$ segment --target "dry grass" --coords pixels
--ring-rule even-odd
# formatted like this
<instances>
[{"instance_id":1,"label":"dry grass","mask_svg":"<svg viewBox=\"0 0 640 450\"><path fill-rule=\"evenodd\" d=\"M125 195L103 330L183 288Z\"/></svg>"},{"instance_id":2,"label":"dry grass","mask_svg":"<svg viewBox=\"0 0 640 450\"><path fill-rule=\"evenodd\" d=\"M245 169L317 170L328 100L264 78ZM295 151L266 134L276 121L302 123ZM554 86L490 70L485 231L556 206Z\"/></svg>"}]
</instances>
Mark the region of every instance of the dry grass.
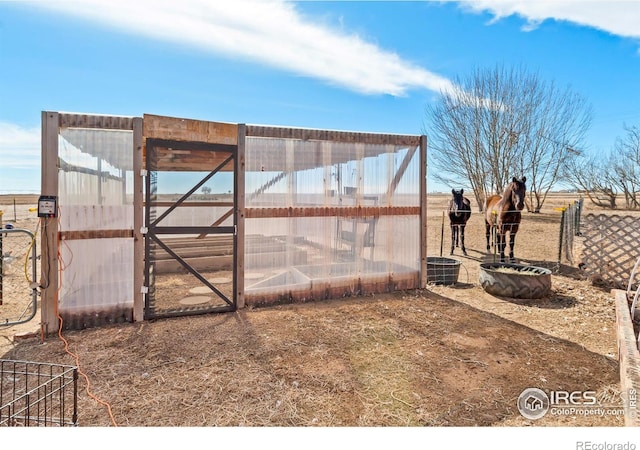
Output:
<instances>
[{"instance_id":1,"label":"dry grass","mask_svg":"<svg viewBox=\"0 0 640 450\"><path fill-rule=\"evenodd\" d=\"M248 310L230 314L175 319L64 333L71 350L80 356L81 369L89 376L94 393L111 405L116 424L131 426L399 426L502 425L519 420L514 401L524 388L533 386L604 391L614 390L618 382L616 361L573 343L425 291ZM35 339L21 343L5 356L13 359L73 363L60 342L52 339L41 344ZM105 408L81 393L80 425L108 426L111 422ZM553 420L538 424L557 425Z\"/></svg>"}]
</instances>

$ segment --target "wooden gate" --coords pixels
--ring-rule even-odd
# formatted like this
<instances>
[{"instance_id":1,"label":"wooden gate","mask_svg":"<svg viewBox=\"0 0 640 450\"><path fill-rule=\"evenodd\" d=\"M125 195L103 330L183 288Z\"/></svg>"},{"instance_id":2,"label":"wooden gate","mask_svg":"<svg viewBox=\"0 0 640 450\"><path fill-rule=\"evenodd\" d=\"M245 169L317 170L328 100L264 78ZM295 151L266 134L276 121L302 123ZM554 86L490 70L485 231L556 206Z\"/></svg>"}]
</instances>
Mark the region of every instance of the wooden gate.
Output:
<instances>
[{"instance_id":1,"label":"wooden gate","mask_svg":"<svg viewBox=\"0 0 640 450\"><path fill-rule=\"evenodd\" d=\"M145 163L146 171L145 224L145 319L231 311L237 308L238 203L237 180L238 164L237 127L231 126L231 136L217 132L212 134L211 129L229 130L229 126L206 122L145 116Z\"/></svg>"}]
</instances>

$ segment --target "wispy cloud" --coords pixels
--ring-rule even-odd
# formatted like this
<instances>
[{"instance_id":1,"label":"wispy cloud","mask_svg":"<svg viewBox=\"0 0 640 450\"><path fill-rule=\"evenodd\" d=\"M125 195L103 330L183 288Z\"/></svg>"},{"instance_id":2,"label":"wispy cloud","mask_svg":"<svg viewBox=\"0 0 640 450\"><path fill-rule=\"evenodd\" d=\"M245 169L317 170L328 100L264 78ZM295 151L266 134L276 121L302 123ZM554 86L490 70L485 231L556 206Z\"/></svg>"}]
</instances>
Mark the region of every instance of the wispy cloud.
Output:
<instances>
[{"instance_id":1,"label":"wispy cloud","mask_svg":"<svg viewBox=\"0 0 640 450\"><path fill-rule=\"evenodd\" d=\"M22 128L16 125L4 122L0 122L0 168L5 169L28 169L40 167L41 139L40 128Z\"/></svg>"},{"instance_id":2,"label":"wispy cloud","mask_svg":"<svg viewBox=\"0 0 640 450\"><path fill-rule=\"evenodd\" d=\"M357 35L344 30L338 24L318 23L318 18L305 17L294 3L281 0L236 0L230 1L192 0L87 0L43 1L23 0L28 3L60 13L73 15L131 33L171 42L194 46L231 58L242 58L317 79L365 94L383 94L402 96L412 89L425 89L437 92L451 90L453 86L450 80L403 59L400 55L380 48Z\"/></svg>"},{"instance_id":3,"label":"wispy cloud","mask_svg":"<svg viewBox=\"0 0 640 450\"><path fill-rule=\"evenodd\" d=\"M640 3L636 0L542 0L537 1L525 0L465 0L457 2L474 12L491 12L496 20L514 15L520 16L528 22L522 27L526 32L536 28L543 22L550 19L569 22L598 29L620 37L640 39Z\"/></svg>"},{"instance_id":4,"label":"wispy cloud","mask_svg":"<svg viewBox=\"0 0 640 450\"><path fill-rule=\"evenodd\" d=\"M196 47L230 58L249 60L294 73L322 80L327 83L366 94L384 94L402 96L412 89L422 89L451 92L454 87L450 80L404 59L398 54L385 50L354 33L345 31L338 20L334 23L321 23L317 17L305 17L292 1L280 0L66 0L62 1L40 0L21 0L26 3L60 13L76 16L129 33ZM490 12L496 20L517 14L527 22L522 29L529 32L547 19L563 20L599 29L623 37L640 38L640 2L633 0L464 0L456 2L473 12Z\"/></svg>"}]
</instances>

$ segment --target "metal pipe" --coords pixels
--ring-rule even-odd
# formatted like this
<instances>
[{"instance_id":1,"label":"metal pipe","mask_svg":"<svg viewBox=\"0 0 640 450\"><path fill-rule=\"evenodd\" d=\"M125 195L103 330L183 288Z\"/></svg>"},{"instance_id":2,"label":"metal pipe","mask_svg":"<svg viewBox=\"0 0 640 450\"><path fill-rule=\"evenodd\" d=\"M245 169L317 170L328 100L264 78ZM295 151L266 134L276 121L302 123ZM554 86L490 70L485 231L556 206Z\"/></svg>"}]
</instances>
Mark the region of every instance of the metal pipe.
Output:
<instances>
[{"instance_id":1,"label":"metal pipe","mask_svg":"<svg viewBox=\"0 0 640 450\"><path fill-rule=\"evenodd\" d=\"M31 247L32 257L32 279L35 280L37 276L37 271L36 267L37 257L35 238L35 234L30 231L25 229L12 229L5 229L1 232L5 234L20 233L24 233L30 236L33 242ZM33 286L34 282L30 287L32 291L31 313L27 318L12 322L0 323L0 326L9 326L28 322L35 317L37 310L37 287ZM2 237L0 232L0 254L1 252L1 247ZM0 270L2 267L1 262L0 264ZM0 278L0 284L1 282L1 277ZM1 256L0 260L2 260Z\"/></svg>"},{"instance_id":2,"label":"metal pipe","mask_svg":"<svg viewBox=\"0 0 640 450\"><path fill-rule=\"evenodd\" d=\"M442 258L443 254L443 244L444 230L445 214L443 210L442 218L441 233L440 251L440 255Z\"/></svg>"},{"instance_id":3,"label":"metal pipe","mask_svg":"<svg viewBox=\"0 0 640 450\"><path fill-rule=\"evenodd\" d=\"M565 210L563 209L561 217L561 221L559 239L558 261L558 265L562 264L561 263L561 259L563 242L564 233L565 219Z\"/></svg>"}]
</instances>

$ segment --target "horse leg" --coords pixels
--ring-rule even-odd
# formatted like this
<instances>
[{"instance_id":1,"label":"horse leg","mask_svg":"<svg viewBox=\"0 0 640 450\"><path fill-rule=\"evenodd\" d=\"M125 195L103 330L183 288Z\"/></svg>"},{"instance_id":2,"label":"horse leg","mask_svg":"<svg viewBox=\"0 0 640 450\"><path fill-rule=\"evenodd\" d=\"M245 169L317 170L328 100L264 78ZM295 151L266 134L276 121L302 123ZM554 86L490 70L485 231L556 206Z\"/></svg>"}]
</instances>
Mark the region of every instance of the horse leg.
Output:
<instances>
[{"instance_id":1,"label":"horse leg","mask_svg":"<svg viewBox=\"0 0 640 450\"><path fill-rule=\"evenodd\" d=\"M450 255L454 255L454 248L457 244L457 225L451 224L451 246Z\"/></svg>"},{"instance_id":2,"label":"horse leg","mask_svg":"<svg viewBox=\"0 0 640 450\"><path fill-rule=\"evenodd\" d=\"M506 239L506 235L504 232L498 231L497 234L497 243L498 251L500 255L500 262L503 263L505 262L505 255Z\"/></svg>"},{"instance_id":3,"label":"horse leg","mask_svg":"<svg viewBox=\"0 0 640 450\"><path fill-rule=\"evenodd\" d=\"M461 249L464 255L467 256L467 254L465 246L465 237L464 239L465 233L465 225L463 224L464 225L460 225L460 239Z\"/></svg>"},{"instance_id":4,"label":"horse leg","mask_svg":"<svg viewBox=\"0 0 640 450\"><path fill-rule=\"evenodd\" d=\"M514 248L515 240L516 232L515 234L512 230L509 234L510 236L510 241L509 245L510 249L509 256L511 262L514 262Z\"/></svg>"},{"instance_id":5,"label":"horse leg","mask_svg":"<svg viewBox=\"0 0 640 450\"><path fill-rule=\"evenodd\" d=\"M488 221L485 220L486 234L486 248L487 252L490 252L491 248L490 243L491 227L492 228Z\"/></svg>"}]
</instances>

